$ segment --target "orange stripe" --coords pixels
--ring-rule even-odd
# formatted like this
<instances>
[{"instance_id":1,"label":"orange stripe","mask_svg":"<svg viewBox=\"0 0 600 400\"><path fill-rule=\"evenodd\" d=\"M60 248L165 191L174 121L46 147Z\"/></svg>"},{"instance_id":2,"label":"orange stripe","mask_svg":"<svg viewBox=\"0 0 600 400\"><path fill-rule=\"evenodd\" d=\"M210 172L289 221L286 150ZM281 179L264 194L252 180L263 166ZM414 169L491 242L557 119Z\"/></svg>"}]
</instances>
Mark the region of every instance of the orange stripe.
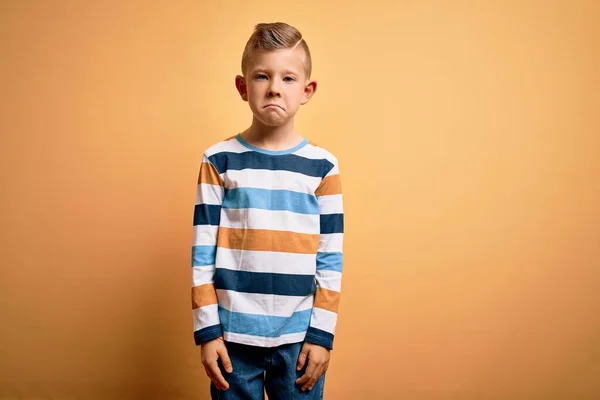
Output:
<instances>
[{"instance_id":1,"label":"orange stripe","mask_svg":"<svg viewBox=\"0 0 600 400\"><path fill-rule=\"evenodd\" d=\"M204 284L199 286L192 287L192 308L195 309L203 306L210 305L218 303L217 299L216 292L212 283L208 284Z\"/></svg>"},{"instance_id":2,"label":"orange stripe","mask_svg":"<svg viewBox=\"0 0 600 400\"><path fill-rule=\"evenodd\" d=\"M336 174L323 178L319 186L314 193L318 196L329 195L342 194L340 175Z\"/></svg>"},{"instance_id":3,"label":"orange stripe","mask_svg":"<svg viewBox=\"0 0 600 400\"><path fill-rule=\"evenodd\" d=\"M318 287L315 296L314 306L319 308L328 310L337 313L339 307L340 293L338 292Z\"/></svg>"},{"instance_id":4,"label":"orange stripe","mask_svg":"<svg viewBox=\"0 0 600 400\"><path fill-rule=\"evenodd\" d=\"M198 181L198 184L203 183L214 185L224 186L224 182L216 169L213 164L209 163L202 163L200 170Z\"/></svg>"},{"instance_id":5,"label":"orange stripe","mask_svg":"<svg viewBox=\"0 0 600 400\"><path fill-rule=\"evenodd\" d=\"M313 254L317 252L320 238L320 234L310 234L282 231L255 229L247 229L220 227L218 231L218 246L238 250L269 251L294 253Z\"/></svg>"}]
</instances>

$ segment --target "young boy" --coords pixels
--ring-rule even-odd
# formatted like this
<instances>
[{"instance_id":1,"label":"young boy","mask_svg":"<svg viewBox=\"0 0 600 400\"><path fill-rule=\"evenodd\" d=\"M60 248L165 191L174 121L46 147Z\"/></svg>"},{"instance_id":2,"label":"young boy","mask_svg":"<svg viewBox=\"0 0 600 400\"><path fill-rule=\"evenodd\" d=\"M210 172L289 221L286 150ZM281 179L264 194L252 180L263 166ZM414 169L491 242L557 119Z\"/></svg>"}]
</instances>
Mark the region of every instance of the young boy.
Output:
<instances>
[{"instance_id":1,"label":"young boy","mask_svg":"<svg viewBox=\"0 0 600 400\"><path fill-rule=\"evenodd\" d=\"M310 80L311 58L307 44L296 29L284 23L257 24L246 45L242 59L242 74L234 80L241 98L248 103L253 114L252 125L244 131L213 145L204 152L199 174L195 209L192 257L193 277L192 295L195 343L201 346L202 362L211 381L212 399L264 399L265 389L270 399L321 399L334 336L341 286L343 223L343 209L338 161L331 153L302 137L294 128L294 117L300 106L307 103L316 91L317 83Z\"/></svg>"}]
</instances>

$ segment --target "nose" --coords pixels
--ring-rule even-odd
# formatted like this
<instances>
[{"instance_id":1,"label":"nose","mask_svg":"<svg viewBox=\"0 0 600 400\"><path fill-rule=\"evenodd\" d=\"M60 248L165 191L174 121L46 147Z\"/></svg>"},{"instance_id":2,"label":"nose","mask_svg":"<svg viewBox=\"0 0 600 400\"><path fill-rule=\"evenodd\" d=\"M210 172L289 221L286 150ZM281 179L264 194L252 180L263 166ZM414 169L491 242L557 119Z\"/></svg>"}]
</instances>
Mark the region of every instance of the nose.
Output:
<instances>
[{"instance_id":1,"label":"nose","mask_svg":"<svg viewBox=\"0 0 600 400\"><path fill-rule=\"evenodd\" d=\"M280 90L278 84L275 79L274 79L270 81L270 84L268 90L268 95L269 97L280 96Z\"/></svg>"}]
</instances>

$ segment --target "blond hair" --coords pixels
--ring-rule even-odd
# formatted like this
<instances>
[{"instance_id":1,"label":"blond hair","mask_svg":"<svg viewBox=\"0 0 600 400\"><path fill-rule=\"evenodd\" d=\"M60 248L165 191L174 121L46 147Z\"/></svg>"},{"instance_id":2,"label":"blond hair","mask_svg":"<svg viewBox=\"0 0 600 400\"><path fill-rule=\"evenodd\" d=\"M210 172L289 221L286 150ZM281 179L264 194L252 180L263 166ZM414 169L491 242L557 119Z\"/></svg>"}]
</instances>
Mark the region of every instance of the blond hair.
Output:
<instances>
[{"instance_id":1,"label":"blond hair","mask_svg":"<svg viewBox=\"0 0 600 400\"><path fill-rule=\"evenodd\" d=\"M245 74L248 63L253 51L271 51L281 49L295 48L299 45L305 52L304 68L307 79L310 78L312 66L310 51L306 42L302 37L302 35L297 29L290 25L282 22L276 22L274 23L260 23L256 25L253 33L247 42L242 57L241 66L243 75Z\"/></svg>"}]
</instances>

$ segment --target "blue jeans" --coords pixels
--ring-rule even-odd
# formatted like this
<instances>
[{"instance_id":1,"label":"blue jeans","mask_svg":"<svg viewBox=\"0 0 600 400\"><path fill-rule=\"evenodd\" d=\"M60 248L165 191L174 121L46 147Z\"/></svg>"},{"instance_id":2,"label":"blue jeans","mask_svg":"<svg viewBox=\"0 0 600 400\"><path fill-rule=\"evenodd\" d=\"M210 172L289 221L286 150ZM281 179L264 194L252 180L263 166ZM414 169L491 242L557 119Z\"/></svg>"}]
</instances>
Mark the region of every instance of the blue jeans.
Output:
<instances>
[{"instance_id":1,"label":"blue jeans","mask_svg":"<svg viewBox=\"0 0 600 400\"><path fill-rule=\"evenodd\" d=\"M298 385L294 382L303 375L308 365L308 360L301 371L296 371L297 362L303 343L293 343L271 348L266 348L226 342L226 345L233 369L233 373L227 373L219 359L219 367L225 379L229 384L229 389L225 391L219 390L211 381L210 388L212 399L235 400L243 399L250 400L263 400L265 388L270 400L323 399L325 373L318 379L311 390L301 391L302 385Z\"/></svg>"}]
</instances>

